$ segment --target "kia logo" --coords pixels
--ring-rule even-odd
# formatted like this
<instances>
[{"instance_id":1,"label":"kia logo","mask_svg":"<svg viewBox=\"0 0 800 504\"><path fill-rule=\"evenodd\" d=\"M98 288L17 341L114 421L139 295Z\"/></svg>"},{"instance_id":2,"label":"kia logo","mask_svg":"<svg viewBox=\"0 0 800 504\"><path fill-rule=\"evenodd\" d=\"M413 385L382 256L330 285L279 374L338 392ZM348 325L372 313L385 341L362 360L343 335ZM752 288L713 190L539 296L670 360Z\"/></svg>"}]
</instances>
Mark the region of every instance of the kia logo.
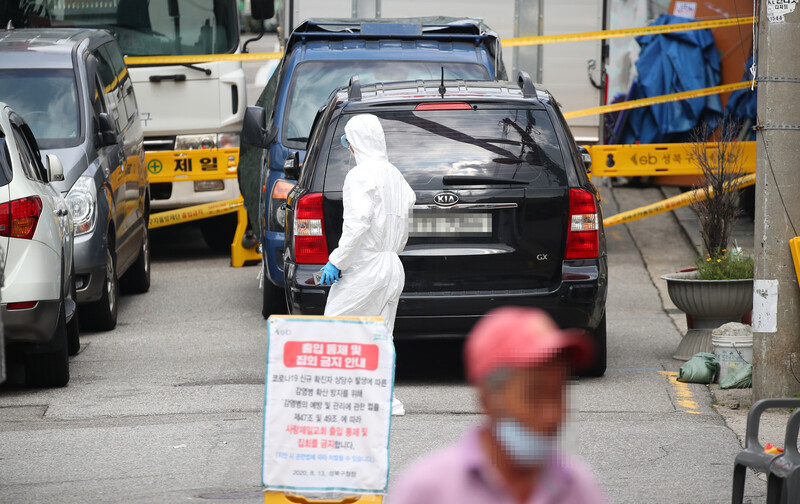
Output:
<instances>
[{"instance_id":1,"label":"kia logo","mask_svg":"<svg viewBox=\"0 0 800 504\"><path fill-rule=\"evenodd\" d=\"M459 197L455 194L451 192L441 192L443 193L436 194L433 199L434 203L442 207L449 207L453 206L458 203Z\"/></svg>"}]
</instances>

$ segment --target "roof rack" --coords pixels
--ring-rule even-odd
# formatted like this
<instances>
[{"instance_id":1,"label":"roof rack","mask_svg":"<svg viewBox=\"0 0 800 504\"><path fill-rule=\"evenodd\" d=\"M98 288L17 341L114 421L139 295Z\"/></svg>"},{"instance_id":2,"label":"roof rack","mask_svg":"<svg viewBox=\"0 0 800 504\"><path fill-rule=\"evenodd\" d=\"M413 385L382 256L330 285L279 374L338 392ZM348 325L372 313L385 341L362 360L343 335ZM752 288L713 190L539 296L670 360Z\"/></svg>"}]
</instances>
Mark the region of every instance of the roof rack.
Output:
<instances>
[{"instance_id":1,"label":"roof rack","mask_svg":"<svg viewBox=\"0 0 800 504\"><path fill-rule=\"evenodd\" d=\"M459 41L467 41L479 44L489 37L475 24L469 23L447 24L405 23L391 22L348 22L344 20L308 20L301 24L291 33L287 45L287 49L299 41L319 39L401 39Z\"/></svg>"},{"instance_id":2,"label":"roof rack","mask_svg":"<svg viewBox=\"0 0 800 504\"><path fill-rule=\"evenodd\" d=\"M518 78L518 84L523 93L523 97L528 98L537 98L537 91L528 73L524 71L519 71Z\"/></svg>"},{"instance_id":3,"label":"roof rack","mask_svg":"<svg viewBox=\"0 0 800 504\"><path fill-rule=\"evenodd\" d=\"M348 99L350 102L362 100L360 80L358 75L353 75L350 80L348 87Z\"/></svg>"}]
</instances>

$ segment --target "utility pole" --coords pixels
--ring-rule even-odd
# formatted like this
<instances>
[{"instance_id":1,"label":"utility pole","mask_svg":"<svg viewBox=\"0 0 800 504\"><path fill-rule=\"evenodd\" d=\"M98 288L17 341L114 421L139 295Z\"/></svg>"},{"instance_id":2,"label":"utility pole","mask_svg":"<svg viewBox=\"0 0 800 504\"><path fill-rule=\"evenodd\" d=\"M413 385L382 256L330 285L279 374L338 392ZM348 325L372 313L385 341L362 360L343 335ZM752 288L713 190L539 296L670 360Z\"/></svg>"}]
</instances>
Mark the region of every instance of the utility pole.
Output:
<instances>
[{"instance_id":1,"label":"utility pole","mask_svg":"<svg viewBox=\"0 0 800 504\"><path fill-rule=\"evenodd\" d=\"M760 0L757 46L758 106L756 208L754 250L755 257L754 308L753 312L754 346L753 400L770 397L792 397L800 392L800 291L788 242L800 232L800 7L797 0Z\"/></svg>"}]
</instances>

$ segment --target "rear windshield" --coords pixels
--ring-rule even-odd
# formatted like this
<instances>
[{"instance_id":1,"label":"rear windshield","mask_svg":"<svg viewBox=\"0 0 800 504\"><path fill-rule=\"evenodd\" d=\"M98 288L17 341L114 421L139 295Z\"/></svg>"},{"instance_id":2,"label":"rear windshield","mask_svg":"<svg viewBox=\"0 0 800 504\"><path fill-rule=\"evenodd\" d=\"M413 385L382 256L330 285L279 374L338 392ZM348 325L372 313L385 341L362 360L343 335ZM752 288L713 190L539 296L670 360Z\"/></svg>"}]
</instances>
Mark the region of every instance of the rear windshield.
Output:
<instances>
[{"instance_id":1,"label":"rear windshield","mask_svg":"<svg viewBox=\"0 0 800 504\"><path fill-rule=\"evenodd\" d=\"M439 190L443 187L442 177L447 175L474 176L517 180L529 183L529 187L548 188L568 186L563 160L554 128L546 111L541 109L522 108L518 109L436 110L422 111L409 110L376 113L384 129L389 159L403 174L410 185L417 190ZM355 164L354 156L337 140L344 134L344 126L352 115L343 115L339 120L329 154L324 191L341 191L346 174Z\"/></svg>"},{"instance_id":2,"label":"rear windshield","mask_svg":"<svg viewBox=\"0 0 800 504\"><path fill-rule=\"evenodd\" d=\"M79 144L81 134L77 87L72 69L0 69L0 98L25 120L32 130L41 149L71 147Z\"/></svg>"},{"instance_id":3,"label":"rear windshield","mask_svg":"<svg viewBox=\"0 0 800 504\"><path fill-rule=\"evenodd\" d=\"M294 72L285 112L283 138L286 145L293 148L304 149L317 111L323 106L333 90L347 85L353 75L358 75L362 85L380 82L388 82L422 80L440 80L443 67L445 79L488 80L489 76L487 69L478 63L452 63L413 61L335 61L306 62L299 64Z\"/></svg>"}]
</instances>

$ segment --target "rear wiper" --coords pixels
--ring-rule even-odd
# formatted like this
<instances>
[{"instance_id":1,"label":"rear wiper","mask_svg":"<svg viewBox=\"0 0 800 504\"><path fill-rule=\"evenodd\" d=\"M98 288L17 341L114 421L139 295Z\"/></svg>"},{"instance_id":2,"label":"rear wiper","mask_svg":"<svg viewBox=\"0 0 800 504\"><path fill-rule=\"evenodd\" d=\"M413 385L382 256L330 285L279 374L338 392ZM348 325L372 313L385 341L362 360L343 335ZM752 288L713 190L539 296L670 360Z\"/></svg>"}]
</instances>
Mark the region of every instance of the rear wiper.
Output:
<instances>
[{"instance_id":1,"label":"rear wiper","mask_svg":"<svg viewBox=\"0 0 800 504\"><path fill-rule=\"evenodd\" d=\"M287 141L306 142L308 142L308 137L289 137L291 138L287 138Z\"/></svg>"},{"instance_id":2,"label":"rear wiper","mask_svg":"<svg viewBox=\"0 0 800 504\"><path fill-rule=\"evenodd\" d=\"M509 184L528 185L529 182L525 181L508 178L485 176L453 175L448 175L443 177L443 184L452 186L457 185L500 185Z\"/></svg>"}]
</instances>

